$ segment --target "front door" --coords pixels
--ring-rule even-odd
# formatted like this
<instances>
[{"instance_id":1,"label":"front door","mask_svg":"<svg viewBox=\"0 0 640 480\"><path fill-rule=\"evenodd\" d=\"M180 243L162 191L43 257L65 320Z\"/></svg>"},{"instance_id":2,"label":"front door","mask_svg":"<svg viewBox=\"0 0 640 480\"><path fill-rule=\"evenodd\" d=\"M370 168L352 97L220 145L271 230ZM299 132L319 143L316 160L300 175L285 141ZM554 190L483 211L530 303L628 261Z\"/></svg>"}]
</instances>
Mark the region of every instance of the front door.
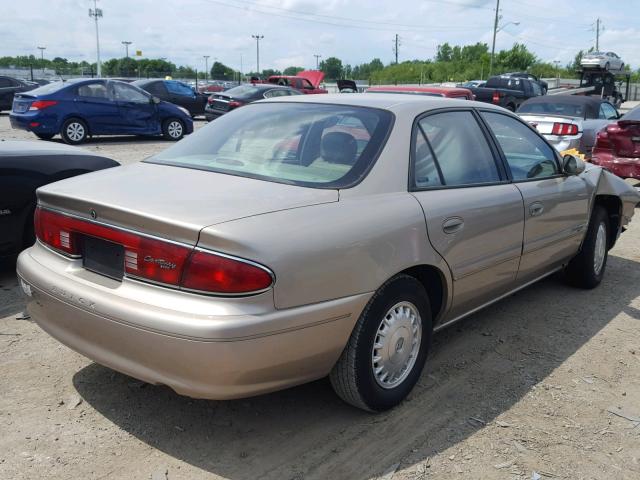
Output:
<instances>
[{"instance_id":1,"label":"front door","mask_svg":"<svg viewBox=\"0 0 640 480\"><path fill-rule=\"evenodd\" d=\"M204 105L205 101L202 97L197 95L194 90L187 85L174 80L165 80L164 84L168 92L168 101L185 108L189 111L191 115L202 114L204 111Z\"/></svg>"},{"instance_id":2,"label":"front door","mask_svg":"<svg viewBox=\"0 0 640 480\"><path fill-rule=\"evenodd\" d=\"M139 89L123 82L111 82L111 90L113 98L117 103L122 124L120 131L115 133L128 134L158 134L162 131L158 118L156 105L150 100L152 98Z\"/></svg>"},{"instance_id":3,"label":"front door","mask_svg":"<svg viewBox=\"0 0 640 480\"><path fill-rule=\"evenodd\" d=\"M413 133L411 189L423 208L430 242L448 264L453 280L453 304L444 321L449 321L485 304L511 289L516 276L521 253L523 232L523 202L519 190L508 181L495 149L487 140L487 133L472 110L457 110L425 115L417 124Z\"/></svg>"},{"instance_id":4,"label":"front door","mask_svg":"<svg viewBox=\"0 0 640 480\"><path fill-rule=\"evenodd\" d=\"M494 135L509 168L511 179L523 196L525 221L522 257L517 279L517 283L525 283L553 270L565 263L577 253L588 224L588 190L585 182L580 176L567 176L562 173L557 152L534 130L518 119L496 112L483 111L481 114Z\"/></svg>"}]
</instances>

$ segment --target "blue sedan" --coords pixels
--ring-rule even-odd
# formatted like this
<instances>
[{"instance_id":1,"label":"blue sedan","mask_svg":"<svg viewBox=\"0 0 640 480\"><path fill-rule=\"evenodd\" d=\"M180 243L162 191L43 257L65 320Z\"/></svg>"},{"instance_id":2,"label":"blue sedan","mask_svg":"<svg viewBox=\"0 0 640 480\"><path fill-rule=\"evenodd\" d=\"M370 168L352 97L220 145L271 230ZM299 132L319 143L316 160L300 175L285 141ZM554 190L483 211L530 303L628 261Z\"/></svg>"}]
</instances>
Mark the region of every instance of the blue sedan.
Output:
<instances>
[{"instance_id":1,"label":"blue sedan","mask_svg":"<svg viewBox=\"0 0 640 480\"><path fill-rule=\"evenodd\" d=\"M160 100L137 87L124 82L104 79L76 79L63 82L55 82L28 92L15 94L10 120L13 128L31 131L39 138L49 140L59 133L66 143L75 145L83 142L91 135L163 135L166 139L175 141L193 132L193 122L187 109Z\"/></svg>"}]
</instances>

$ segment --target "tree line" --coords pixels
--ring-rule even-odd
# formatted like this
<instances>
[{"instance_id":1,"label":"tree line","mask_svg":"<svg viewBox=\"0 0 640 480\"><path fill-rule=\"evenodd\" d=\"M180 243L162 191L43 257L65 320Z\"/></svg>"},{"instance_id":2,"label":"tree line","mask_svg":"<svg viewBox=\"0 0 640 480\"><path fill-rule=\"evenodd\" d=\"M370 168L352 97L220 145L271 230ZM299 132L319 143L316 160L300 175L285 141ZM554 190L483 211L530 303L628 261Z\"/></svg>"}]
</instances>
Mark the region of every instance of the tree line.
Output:
<instances>
[{"instance_id":1,"label":"tree line","mask_svg":"<svg viewBox=\"0 0 640 480\"><path fill-rule=\"evenodd\" d=\"M460 82L465 80L486 79L490 72L490 52L487 44L478 42L472 45L452 46L448 43L439 44L434 58L409 60L385 65L379 58L357 65L344 64L338 57L329 57L320 62L319 67L324 73L327 80L347 79L368 80L371 84ZM107 59L102 65L102 74L106 76L145 77L172 76L178 78L201 79L236 80L240 78L240 72L218 61L214 62L207 74L188 66L177 65L165 59L138 59L128 57ZM509 49L495 52L491 73L496 74L513 71L525 71L541 77L577 78L581 57L591 50L577 52L572 63L562 66L542 61L523 44L516 43ZM29 56L0 57L0 67L17 67L38 69L49 68L61 75L80 75L95 74L95 63L71 61L65 58L42 59L30 54ZM291 65L283 70L265 69L260 72L244 72L244 76L267 77L271 75L295 75L305 68ZM640 81L640 68L634 72L629 71L633 81Z\"/></svg>"}]
</instances>

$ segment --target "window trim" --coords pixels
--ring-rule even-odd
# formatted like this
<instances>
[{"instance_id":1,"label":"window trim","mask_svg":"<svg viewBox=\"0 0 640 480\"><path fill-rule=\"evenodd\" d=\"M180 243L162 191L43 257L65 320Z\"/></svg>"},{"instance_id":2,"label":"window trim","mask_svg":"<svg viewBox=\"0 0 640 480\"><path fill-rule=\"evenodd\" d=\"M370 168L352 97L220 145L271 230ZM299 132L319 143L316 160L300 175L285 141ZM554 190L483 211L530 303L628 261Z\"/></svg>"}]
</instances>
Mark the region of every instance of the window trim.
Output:
<instances>
[{"instance_id":1,"label":"window trim","mask_svg":"<svg viewBox=\"0 0 640 480\"><path fill-rule=\"evenodd\" d=\"M509 183L509 179L501 159L486 126L473 107L445 107L424 112L415 117L412 125L409 158L408 192L417 192L435 190L469 188L500 185ZM500 179L498 181L458 185L442 185L422 187L417 186L415 180L415 151L417 137L416 133L419 129L422 135L422 129L419 124L421 120L430 116L437 114L450 112L467 112L471 113L484 137L490 150ZM425 140L430 149L437 169L440 175L441 169L438 160L428 139L425 134Z\"/></svg>"},{"instance_id":2,"label":"window trim","mask_svg":"<svg viewBox=\"0 0 640 480\"><path fill-rule=\"evenodd\" d=\"M478 108L478 115L488 130L496 147L507 174L510 183L522 183L545 180L557 178L563 178L567 176L562 169L562 163L559 152L548 142L546 138L533 127L518 116L491 109L483 108ZM525 126L548 146L554 154L556 165L560 173L551 176L543 177L537 177L529 179L522 179L518 180L514 179L511 169L503 150L493 132L487 122L482 116L482 112L493 113L505 116L511 118Z\"/></svg>"}]
</instances>

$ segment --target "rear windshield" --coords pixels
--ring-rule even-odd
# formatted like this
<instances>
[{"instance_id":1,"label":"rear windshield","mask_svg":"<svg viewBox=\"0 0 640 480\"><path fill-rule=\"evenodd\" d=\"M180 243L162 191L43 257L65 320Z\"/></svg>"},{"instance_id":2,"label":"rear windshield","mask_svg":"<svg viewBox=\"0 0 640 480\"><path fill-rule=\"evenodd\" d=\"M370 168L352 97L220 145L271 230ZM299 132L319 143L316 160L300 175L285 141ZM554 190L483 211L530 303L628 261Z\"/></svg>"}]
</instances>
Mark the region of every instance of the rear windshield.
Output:
<instances>
[{"instance_id":1,"label":"rear windshield","mask_svg":"<svg viewBox=\"0 0 640 480\"><path fill-rule=\"evenodd\" d=\"M370 108L347 106L288 102L254 104L242 107L217 119L168 149L151 158L147 162L171 165L304 186L322 188L346 188L358 182L369 170L382 147L392 123L393 115L387 111Z\"/></svg>"},{"instance_id":2,"label":"rear windshield","mask_svg":"<svg viewBox=\"0 0 640 480\"><path fill-rule=\"evenodd\" d=\"M488 88L501 88L518 90L522 90L522 79L514 77L493 77L488 79L485 86Z\"/></svg>"},{"instance_id":3,"label":"rear windshield","mask_svg":"<svg viewBox=\"0 0 640 480\"><path fill-rule=\"evenodd\" d=\"M56 81L58 82L53 82L43 86L37 88L30 91L28 91L28 95L35 95L33 96L49 94L56 92L61 89L69 85L69 82Z\"/></svg>"},{"instance_id":4,"label":"rear windshield","mask_svg":"<svg viewBox=\"0 0 640 480\"><path fill-rule=\"evenodd\" d=\"M631 110L625 114L621 117L621 120L640 120L640 107L635 107L635 108Z\"/></svg>"},{"instance_id":5,"label":"rear windshield","mask_svg":"<svg viewBox=\"0 0 640 480\"><path fill-rule=\"evenodd\" d=\"M518 109L518 113L537 113L557 115L580 118L584 118L585 112L585 106L580 104L568 103L528 103L524 102Z\"/></svg>"},{"instance_id":6,"label":"rear windshield","mask_svg":"<svg viewBox=\"0 0 640 480\"><path fill-rule=\"evenodd\" d=\"M252 97L259 93L259 92L265 90L258 87L251 85L240 85L225 91L225 95L227 95L238 98L248 97Z\"/></svg>"}]
</instances>

